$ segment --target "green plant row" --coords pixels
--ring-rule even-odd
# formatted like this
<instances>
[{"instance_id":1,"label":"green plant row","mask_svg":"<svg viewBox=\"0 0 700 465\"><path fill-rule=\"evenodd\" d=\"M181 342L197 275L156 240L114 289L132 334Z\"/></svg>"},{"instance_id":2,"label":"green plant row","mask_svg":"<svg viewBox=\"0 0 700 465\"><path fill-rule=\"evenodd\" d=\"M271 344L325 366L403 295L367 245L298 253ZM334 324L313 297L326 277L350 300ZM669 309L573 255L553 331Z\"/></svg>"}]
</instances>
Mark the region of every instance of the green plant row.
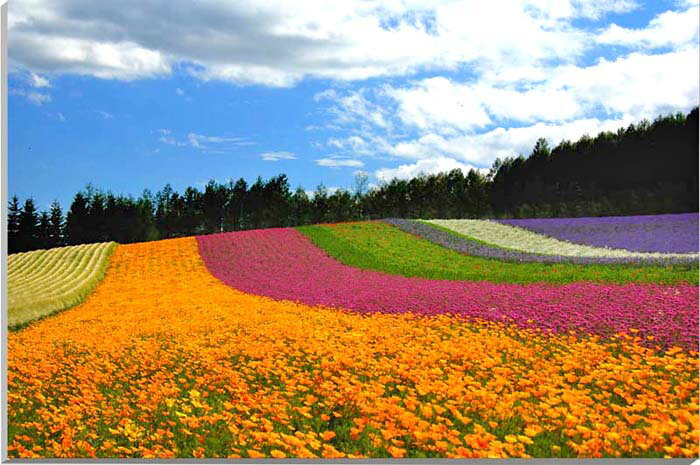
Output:
<instances>
[{"instance_id":1,"label":"green plant row","mask_svg":"<svg viewBox=\"0 0 700 465\"><path fill-rule=\"evenodd\" d=\"M440 246L402 231L386 223L380 222L356 222L331 225L304 226L297 228L304 235L334 258L347 265L399 275L436 279L482 281L524 284L537 282L559 284L574 282L628 283L632 282L674 284L683 283L698 284L698 264L688 265L633 267L622 265L594 265L527 263L514 263L466 255Z\"/></svg>"}]
</instances>

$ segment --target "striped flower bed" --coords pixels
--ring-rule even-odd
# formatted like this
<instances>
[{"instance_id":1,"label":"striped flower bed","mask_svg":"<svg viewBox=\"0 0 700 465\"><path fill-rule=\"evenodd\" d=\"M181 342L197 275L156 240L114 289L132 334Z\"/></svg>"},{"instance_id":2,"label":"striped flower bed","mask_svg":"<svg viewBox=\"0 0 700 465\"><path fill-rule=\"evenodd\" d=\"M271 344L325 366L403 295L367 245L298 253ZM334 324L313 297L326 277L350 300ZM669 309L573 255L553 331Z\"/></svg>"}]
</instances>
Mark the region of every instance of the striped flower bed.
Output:
<instances>
[{"instance_id":1,"label":"striped flower bed","mask_svg":"<svg viewBox=\"0 0 700 465\"><path fill-rule=\"evenodd\" d=\"M584 265L599 264L609 265L654 266L685 265L697 265L699 259L694 256L641 256L619 257L601 257L553 255L529 253L517 250L498 247L479 241L431 223L414 220L400 219L385 219L384 221L406 232L416 235L433 243L468 255L511 262L524 263L568 263Z\"/></svg>"},{"instance_id":2,"label":"striped flower bed","mask_svg":"<svg viewBox=\"0 0 700 465\"><path fill-rule=\"evenodd\" d=\"M567 311L576 315L591 306L590 318L613 312L629 323L634 303L649 320L671 325L671 315L698 314L688 286L574 286L560 293L566 286L491 286L480 282L463 288L428 287L429 282L348 269L330 260L294 230L270 230L118 246L104 281L82 305L8 335L8 453L10 457L185 458L370 458L641 457L698 457L698 395L697 352L674 348L664 351L638 344L652 334L669 343L670 333L656 333L653 324L632 335L604 338L541 331L542 317L530 328L427 311L413 315L400 310L422 302L414 288L427 293L425 303L442 310L452 291L488 312L494 303L496 321L500 304L526 311L517 299L527 299L527 292L538 294L529 304L562 309L549 316L565 323ZM208 272L207 266L221 277L282 296L292 286L300 297L322 300L328 291L356 303L348 293L361 291L351 280L374 288L361 296L383 306L393 298L397 314L348 312L251 295L229 287Z\"/></svg>"},{"instance_id":3,"label":"striped flower bed","mask_svg":"<svg viewBox=\"0 0 700 465\"><path fill-rule=\"evenodd\" d=\"M473 319L513 323L519 326L565 333L571 331L608 337L621 332L640 331L645 337L643 344L666 348L676 345L687 348L696 348L698 343L697 327L698 321L697 286L688 284L666 286L654 284L598 284L581 282L561 285L534 284L518 285L503 283L447 281L410 278L354 268L335 261L294 229L269 229L198 237L200 253L212 274L231 287L255 294L313 305L321 305L367 313L413 313L419 315L453 314Z\"/></svg>"},{"instance_id":4,"label":"striped flower bed","mask_svg":"<svg viewBox=\"0 0 700 465\"><path fill-rule=\"evenodd\" d=\"M669 254L654 252L633 252L628 250L597 247L564 241L537 233L519 227L487 220L475 220L464 219L460 220L429 220L428 222L451 230L455 232L498 247L512 249L529 253L566 256L589 257L631 258L639 257L660 258L698 258L697 252L690 254Z\"/></svg>"},{"instance_id":5,"label":"striped flower bed","mask_svg":"<svg viewBox=\"0 0 700 465\"><path fill-rule=\"evenodd\" d=\"M686 213L681 214L631 216L619 217L570 218L500 220L497 222L519 227L565 241L594 246L624 249L639 252L686 253L697 253L699 249L699 213Z\"/></svg>"}]
</instances>

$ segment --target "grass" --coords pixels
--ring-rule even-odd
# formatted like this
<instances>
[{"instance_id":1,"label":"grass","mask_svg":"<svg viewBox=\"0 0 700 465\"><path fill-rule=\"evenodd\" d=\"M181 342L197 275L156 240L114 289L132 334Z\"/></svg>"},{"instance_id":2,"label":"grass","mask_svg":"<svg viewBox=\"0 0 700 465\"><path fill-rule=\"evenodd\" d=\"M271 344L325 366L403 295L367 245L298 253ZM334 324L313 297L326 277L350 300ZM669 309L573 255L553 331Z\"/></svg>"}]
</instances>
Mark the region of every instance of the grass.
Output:
<instances>
[{"instance_id":1,"label":"grass","mask_svg":"<svg viewBox=\"0 0 700 465\"><path fill-rule=\"evenodd\" d=\"M536 282L557 283L579 282L584 281L622 283L636 282L674 284L681 283L698 284L698 265L677 265L661 267L634 267L622 265L592 265L525 263L513 263L466 255L437 245L402 231L383 222L356 222L330 225L305 226L297 228L304 235L334 258L347 265L400 275L433 279L462 280L519 283L523 284Z\"/></svg>"},{"instance_id":2,"label":"grass","mask_svg":"<svg viewBox=\"0 0 700 465\"><path fill-rule=\"evenodd\" d=\"M14 254L8 256L8 324L11 329L20 329L32 322L81 303L92 291L103 277L108 266L109 259L117 244L113 242L64 247Z\"/></svg>"}]
</instances>

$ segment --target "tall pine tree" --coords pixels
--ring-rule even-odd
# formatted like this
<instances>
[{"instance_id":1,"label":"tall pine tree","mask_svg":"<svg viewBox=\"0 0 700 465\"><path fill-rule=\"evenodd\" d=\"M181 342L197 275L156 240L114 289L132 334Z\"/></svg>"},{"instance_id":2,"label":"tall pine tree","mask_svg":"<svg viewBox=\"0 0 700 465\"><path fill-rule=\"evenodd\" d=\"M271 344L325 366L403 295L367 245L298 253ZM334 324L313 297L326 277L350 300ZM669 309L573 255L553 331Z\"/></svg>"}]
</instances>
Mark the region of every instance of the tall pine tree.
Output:
<instances>
[{"instance_id":1,"label":"tall pine tree","mask_svg":"<svg viewBox=\"0 0 700 465\"><path fill-rule=\"evenodd\" d=\"M43 211L39 216L39 220L38 224L37 233L38 238L36 243L38 248L43 249L48 249L54 246L50 243L50 217L47 211Z\"/></svg>"},{"instance_id":2,"label":"tall pine tree","mask_svg":"<svg viewBox=\"0 0 700 465\"><path fill-rule=\"evenodd\" d=\"M51 205L49 216L49 247L59 247L65 245L64 240L64 226L65 228L63 213L60 205L55 199Z\"/></svg>"},{"instance_id":3,"label":"tall pine tree","mask_svg":"<svg viewBox=\"0 0 700 465\"><path fill-rule=\"evenodd\" d=\"M19 230L19 219L22 211L17 196L13 196L11 201L9 202L8 211L8 254L19 252L18 234Z\"/></svg>"},{"instance_id":4,"label":"tall pine tree","mask_svg":"<svg viewBox=\"0 0 700 465\"><path fill-rule=\"evenodd\" d=\"M86 243L88 239L88 235L86 231L86 226L88 222L88 202L85 196L82 192L78 192L75 196L67 215L66 224L66 242L72 245L77 244Z\"/></svg>"},{"instance_id":5,"label":"tall pine tree","mask_svg":"<svg viewBox=\"0 0 700 465\"><path fill-rule=\"evenodd\" d=\"M32 197L25 200L22 211L19 217L18 228L18 242L20 251L26 251L35 249L38 247L39 235L38 227L39 217Z\"/></svg>"}]
</instances>

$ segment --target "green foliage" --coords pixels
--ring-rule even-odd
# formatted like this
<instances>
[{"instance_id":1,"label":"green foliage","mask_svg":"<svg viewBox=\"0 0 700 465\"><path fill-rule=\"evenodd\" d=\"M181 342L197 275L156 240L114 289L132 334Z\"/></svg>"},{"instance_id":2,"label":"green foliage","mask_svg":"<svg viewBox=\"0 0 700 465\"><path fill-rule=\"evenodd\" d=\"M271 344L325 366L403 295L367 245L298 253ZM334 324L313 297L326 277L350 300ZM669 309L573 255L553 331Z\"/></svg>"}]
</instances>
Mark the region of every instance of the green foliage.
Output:
<instances>
[{"instance_id":1,"label":"green foliage","mask_svg":"<svg viewBox=\"0 0 700 465\"><path fill-rule=\"evenodd\" d=\"M545 139L539 139L529 157L512 157L497 161L492 167L491 206L497 212L514 212L519 215L519 206L526 205L537 209L537 205L563 203L556 216L622 215L672 213L698 211L698 107L687 115L679 114L658 117L652 124L645 120L615 133L602 132L594 138L585 135L575 142L563 141L551 151Z\"/></svg>"},{"instance_id":2,"label":"green foliage","mask_svg":"<svg viewBox=\"0 0 700 465\"><path fill-rule=\"evenodd\" d=\"M589 265L522 263L511 263L465 255L436 245L381 222L358 222L327 226L307 226L296 228L317 246L322 248L332 257L347 265L399 275L436 279L526 283L540 282L565 283L584 281L625 283L629 282L698 283L698 266L652 267L630 267L618 265Z\"/></svg>"}]
</instances>

